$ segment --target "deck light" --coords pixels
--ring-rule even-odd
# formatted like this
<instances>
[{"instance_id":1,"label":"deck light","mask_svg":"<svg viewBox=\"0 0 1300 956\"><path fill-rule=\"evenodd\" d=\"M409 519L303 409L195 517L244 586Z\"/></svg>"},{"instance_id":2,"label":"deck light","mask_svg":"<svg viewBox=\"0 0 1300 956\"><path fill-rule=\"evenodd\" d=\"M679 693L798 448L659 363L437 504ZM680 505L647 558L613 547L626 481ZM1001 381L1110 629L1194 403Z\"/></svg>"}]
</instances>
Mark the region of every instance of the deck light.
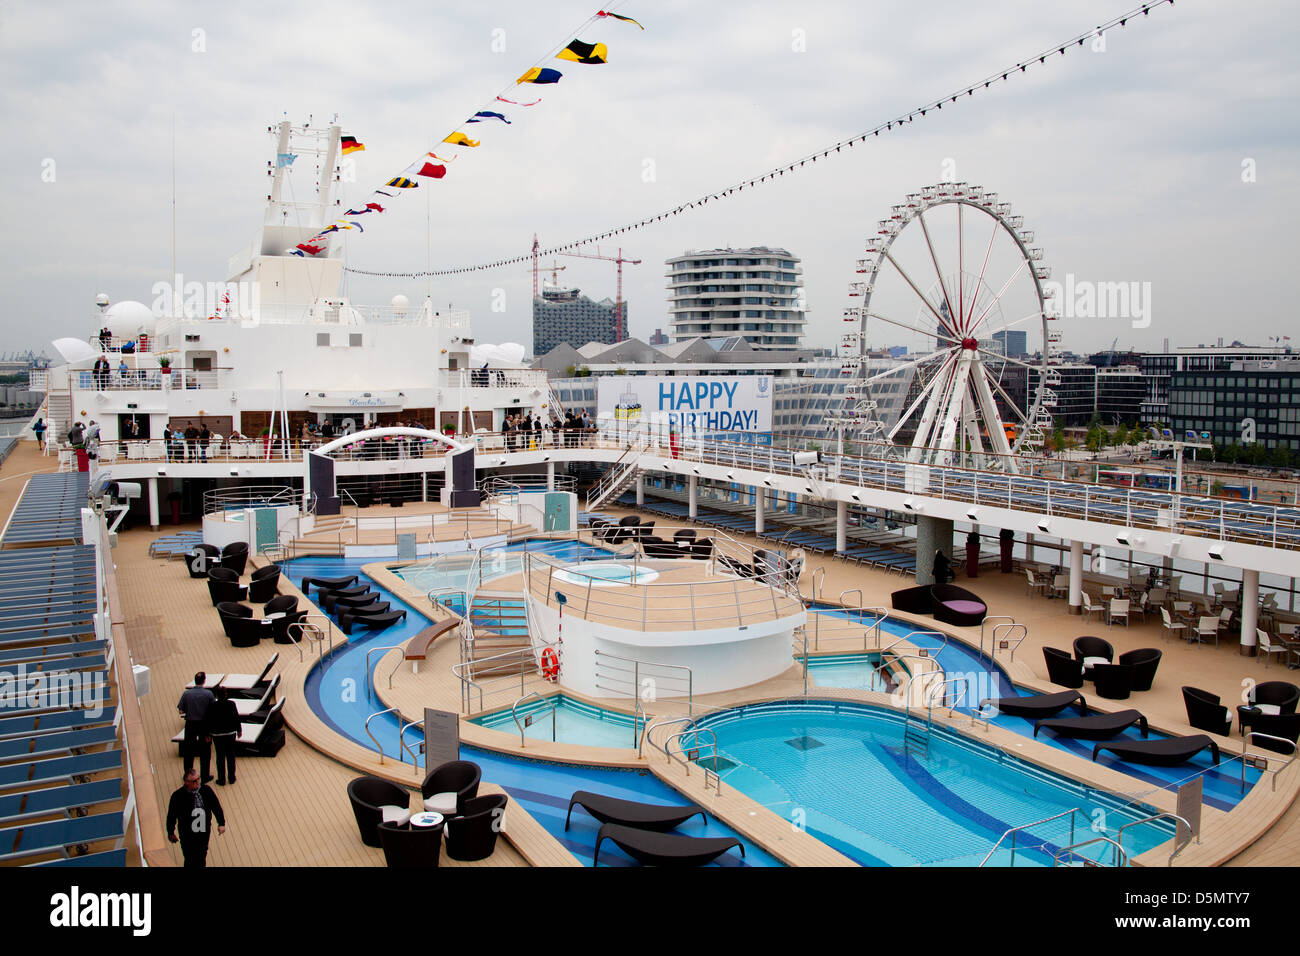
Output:
<instances>
[{"instance_id":1,"label":"deck light","mask_svg":"<svg viewBox=\"0 0 1300 956\"><path fill-rule=\"evenodd\" d=\"M1224 560L1224 547L1221 543L1208 548L1208 555L1211 559L1219 561Z\"/></svg>"},{"instance_id":2,"label":"deck light","mask_svg":"<svg viewBox=\"0 0 1300 956\"><path fill-rule=\"evenodd\" d=\"M1036 526L1040 531L1045 533L1049 531L1050 527L1050 520L1047 518L1043 518L1038 521Z\"/></svg>"},{"instance_id":3,"label":"deck light","mask_svg":"<svg viewBox=\"0 0 1300 956\"><path fill-rule=\"evenodd\" d=\"M973 521L978 520L979 510L977 507L971 507L967 512L967 518Z\"/></svg>"}]
</instances>

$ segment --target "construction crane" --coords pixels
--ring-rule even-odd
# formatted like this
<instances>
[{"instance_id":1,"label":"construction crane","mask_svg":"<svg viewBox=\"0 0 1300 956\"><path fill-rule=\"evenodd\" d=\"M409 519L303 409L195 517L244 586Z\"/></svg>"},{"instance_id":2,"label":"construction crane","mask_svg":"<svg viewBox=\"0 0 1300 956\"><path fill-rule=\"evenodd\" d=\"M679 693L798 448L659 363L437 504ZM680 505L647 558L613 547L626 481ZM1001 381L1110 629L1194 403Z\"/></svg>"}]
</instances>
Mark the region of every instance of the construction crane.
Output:
<instances>
[{"instance_id":1,"label":"construction crane","mask_svg":"<svg viewBox=\"0 0 1300 956\"><path fill-rule=\"evenodd\" d=\"M534 299L538 296L539 289L538 280L539 272L551 271L552 275L552 282L553 286L558 288L558 272L567 270L567 266L560 266L554 260L551 267L540 266L535 260L533 268L534 288Z\"/></svg>"},{"instance_id":2,"label":"construction crane","mask_svg":"<svg viewBox=\"0 0 1300 956\"><path fill-rule=\"evenodd\" d=\"M603 260L615 262L617 266L617 276L615 318L615 341L622 341L624 336L622 285L622 268L624 263L633 264L641 264L642 260L623 258L621 247L615 256L601 255L597 246L596 254L567 252L560 252L559 254L568 256ZM534 253L534 262L536 262L537 249L535 238Z\"/></svg>"}]
</instances>

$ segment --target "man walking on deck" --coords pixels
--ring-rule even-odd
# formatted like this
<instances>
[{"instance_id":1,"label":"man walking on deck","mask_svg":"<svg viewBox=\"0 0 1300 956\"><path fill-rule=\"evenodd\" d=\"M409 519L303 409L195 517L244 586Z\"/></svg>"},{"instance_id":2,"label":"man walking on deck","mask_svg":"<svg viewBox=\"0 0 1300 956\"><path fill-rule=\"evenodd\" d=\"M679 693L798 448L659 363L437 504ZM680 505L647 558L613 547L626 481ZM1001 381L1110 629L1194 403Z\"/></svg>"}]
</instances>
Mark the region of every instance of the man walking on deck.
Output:
<instances>
[{"instance_id":1,"label":"man walking on deck","mask_svg":"<svg viewBox=\"0 0 1300 956\"><path fill-rule=\"evenodd\" d=\"M166 823L169 842L180 842L185 867L206 867L206 858L213 817L216 818L218 834L225 834L225 815L215 792L205 783L201 784L198 773L192 770L186 770L183 785L170 795ZM179 825L179 839L176 833Z\"/></svg>"},{"instance_id":2,"label":"man walking on deck","mask_svg":"<svg viewBox=\"0 0 1300 956\"><path fill-rule=\"evenodd\" d=\"M184 691L178 703L178 711L186 719L182 746L186 772L192 769L196 753L199 758L203 784L207 784L212 778L210 771L211 748L206 723L208 711L216 699L212 691L205 686L206 674L201 671L194 675L194 686Z\"/></svg>"}]
</instances>

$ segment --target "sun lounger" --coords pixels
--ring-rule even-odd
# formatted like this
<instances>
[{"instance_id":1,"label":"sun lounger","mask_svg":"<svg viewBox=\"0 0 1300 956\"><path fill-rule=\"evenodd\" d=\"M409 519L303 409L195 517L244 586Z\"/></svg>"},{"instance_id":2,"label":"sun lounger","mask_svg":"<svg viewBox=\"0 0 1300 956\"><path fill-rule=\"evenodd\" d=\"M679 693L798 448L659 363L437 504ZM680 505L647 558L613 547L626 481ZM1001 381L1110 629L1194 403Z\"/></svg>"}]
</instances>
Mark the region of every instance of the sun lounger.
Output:
<instances>
[{"instance_id":1,"label":"sun lounger","mask_svg":"<svg viewBox=\"0 0 1300 956\"><path fill-rule=\"evenodd\" d=\"M1075 718L1053 718L1038 720L1035 725L1034 736L1038 735L1039 730L1045 728L1054 732L1057 736L1091 740L1105 740L1115 737L1134 724L1138 723L1143 739L1148 736L1148 719L1135 709L1127 709L1112 713L1103 713Z\"/></svg>"},{"instance_id":2,"label":"sun lounger","mask_svg":"<svg viewBox=\"0 0 1300 956\"><path fill-rule=\"evenodd\" d=\"M96 804L119 800L122 796L122 781L114 778L83 783L13 793L0 796L0 825L8 825L37 817L73 811L82 811Z\"/></svg>"},{"instance_id":3,"label":"sun lounger","mask_svg":"<svg viewBox=\"0 0 1300 956\"><path fill-rule=\"evenodd\" d=\"M1087 706L1085 698L1078 691L1068 690L1055 693L981 700L981 710L987 704L992 704L1003 714L1035 720L1039 720L1054 716L1073 704L1083 716L1087 714Z\"/></svg>"},{"instance_id":4,"label":"sun lounger","mask_svg":"<svg viewBox=\"0 0 1300 956\"><path fill-rule=\"evenodd\" d=\"M0 788L57 781L100 772L120 769L122 765L122 750L109 750L93 753L0 765Z\"/></svg>"},{"instance_id":5,"label":"sun lounger","mask_svg":"<svg viewBox=\"0 0 1300 956\"><path fill-rule=\"evenodd\" d=\"M704 809L695 804L676 806L643 803L619 799L586 791L577 791L572 795L566 816L565 830L568 829L573 807L578 804L602 824L610 823L659 832L668 832L698 813L707 821Z\"/></svg>"},{"instance_id":6,"label":"sun lounger","mask_svg":"<svg viewBox=\"0 0 1300 956\"><path fill-rule=\"evenodd\" d=\"M358 626L370 629L377 629L389 627L406 616L406 610L399 610L371 616L359 615L354 612L339 614L338 623L344 633L351 635L353 626Z\"/></svg>"},{"instance_id":7,"label":"sun lounger","mask_svg":"<svg viewBox=\"0 0 1300 956\"><path fill-rule=\"evenodd\" d=\"M122 812L110 812L91 816L70 818L43 823L27 823L0 830L0 846L5 850L0 855L0 860L11 860L58 851L65 851L66 847L119 838L124 834Z\"/></svg>"},{"instance_id":8,"label":"sun lounger","mask_svg":"<svg viewBox=\"0 0 1300 956\"><path fill-rule=\"evenodd\" d=\"M1219 763L1219 747L1208 735L1201 734L1155 740L1131 741L1120 741L1096 745L1091 759L1096 760L1101 751L1110 751L1121 759L1133 763L1160 766L1177 766L1187 762L1208 746L1211 750L1214 765Z\"/></svg>"},{"instance_id":9,"label":"sun lounger","mask_svg":"<svg viewBox=\"0 0 1300 956\"><path fill-rule=\"evenodd\" d=\"M354 585L359 580L357 575L330 578L320 577L303 577L301 589L304 595L310 595L310 588L314 586L323 591L344 589Z\"/></svg>"},{"instance_id":10,"label":"sun lounger","mask_svg":"<svg viewBox=\"0 0 1300 956\"><path fill-rule=\"evenodd\" d=\"M126 863L126 849L122 848L60 859L35 864L31 866L68 867L95 867L99 868L116 867L124 867Z\"/></svg>"},{"instance_id":11,"label":"sun lounger","mask_svg":"<svg viewBox=\"0 0 1300 956\"><path fill-rule=\"evenodd\" d=\"M593 867L597 865L601 845L607 839L615 843L618 847L643 864L662 866L703 866L734 847L739 849L744 857L744 845L739 839L732 837L696 837L638 829L614 823L605 823L600 827L593 856Z\"/></svg>"}]
</instances>

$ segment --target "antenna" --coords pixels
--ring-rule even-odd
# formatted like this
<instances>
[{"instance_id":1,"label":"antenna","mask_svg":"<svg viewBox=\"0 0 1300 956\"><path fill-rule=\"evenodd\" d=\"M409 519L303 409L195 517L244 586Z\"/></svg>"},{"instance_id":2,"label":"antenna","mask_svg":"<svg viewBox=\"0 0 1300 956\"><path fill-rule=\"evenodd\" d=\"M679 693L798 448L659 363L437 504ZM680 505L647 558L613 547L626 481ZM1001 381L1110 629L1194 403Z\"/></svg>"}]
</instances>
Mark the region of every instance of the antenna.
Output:
<instances>
[{"instance_id":1,"label":"antenna","mask_svg":"<svg viewBox=\"0 0 1300 956\"><path fill-rule=\"evenodd\" d=\"M172 113L172 151L171 174L172 196L171 205L172 209L171 226L171 262L172 302L171 315L175 318L178 295L178 290L174 287L177 283L176 258L176 135L175 112Z\"/></svg>"}]
</instances>

